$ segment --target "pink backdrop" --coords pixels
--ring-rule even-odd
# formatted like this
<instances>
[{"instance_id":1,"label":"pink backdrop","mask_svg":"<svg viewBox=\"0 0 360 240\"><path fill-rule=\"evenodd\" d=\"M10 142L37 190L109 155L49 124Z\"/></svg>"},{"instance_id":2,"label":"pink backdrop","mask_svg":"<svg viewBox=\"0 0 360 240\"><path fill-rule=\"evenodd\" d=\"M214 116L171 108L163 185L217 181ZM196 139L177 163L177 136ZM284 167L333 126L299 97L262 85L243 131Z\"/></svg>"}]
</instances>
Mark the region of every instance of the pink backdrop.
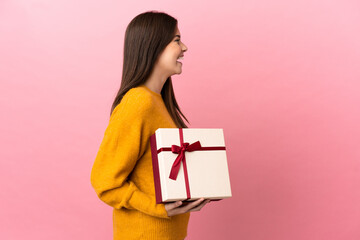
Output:
<instances>
[{"instance_id":1,"label":"pink backdrop","mask_svg":"<svg viewBox=\"0 0 360 240\"><path fill-rule=\"evenodd\" d=\"M188 231L189 239L301 240L305 239L350 240L360 239L360 93L360 33L360 1L287 1L165 1L138 1L126 4L122 1L87 1L1 0L0 5L0 59L1 99L0 206L0 239L112 239L112 209L98 199L90 184L90 171L109 118L110 107L120 83L125 28L132 18L143 11L154 10L164 11L177 18L183 41L188 47L183 63L183 73L173 77L177 100L193 127L223 128L227 146L233 197L216 203L211 203L200 211L192 213Z\"/></svg>"}]
</instances>

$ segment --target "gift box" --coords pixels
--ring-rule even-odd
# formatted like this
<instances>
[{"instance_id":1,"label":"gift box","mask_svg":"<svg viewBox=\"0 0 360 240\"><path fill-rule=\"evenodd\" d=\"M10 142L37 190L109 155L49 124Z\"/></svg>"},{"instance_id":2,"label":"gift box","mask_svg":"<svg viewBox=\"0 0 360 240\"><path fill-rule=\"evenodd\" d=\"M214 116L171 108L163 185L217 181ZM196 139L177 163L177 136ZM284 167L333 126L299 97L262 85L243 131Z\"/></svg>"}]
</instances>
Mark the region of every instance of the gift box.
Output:
<instances>
[{"instance_id":1,"label":"gift box","mask_svg":"<svg viewBox=\"0 0 360 240\"><path fill-rule=\"evenodd\" d=\"M174 202L179 200L184 201L193 201L203 197L212 201L232 197L223 130L224 129L210 128L158 128L150 138L153 171L155 188L156 203Z\"/></svg>"}]
</instances>

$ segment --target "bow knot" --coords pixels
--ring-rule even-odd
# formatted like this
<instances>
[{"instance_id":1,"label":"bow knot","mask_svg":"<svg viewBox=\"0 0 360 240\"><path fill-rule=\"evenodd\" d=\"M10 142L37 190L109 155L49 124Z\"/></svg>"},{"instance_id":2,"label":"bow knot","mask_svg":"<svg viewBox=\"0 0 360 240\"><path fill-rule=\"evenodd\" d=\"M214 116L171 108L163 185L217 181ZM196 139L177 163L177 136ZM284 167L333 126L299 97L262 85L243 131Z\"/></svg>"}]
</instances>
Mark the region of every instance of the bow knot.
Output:
<instances>
[{"instance_id":1,"label":"bow knot","mask_svg":"<svg viewBox=\"0 0 360 240\"><path fill-rule=\"evenodd\" d=\"M193 143L189 145L190 144L186 142L181 144L181 146L173 145L171 146L171 150L173 153L177 153L179 154L175 160L172 166L169 178L176 180L180 167L180 163L183 161L185 161L185 151L187 151L189 152L201 149L201 145L199 141L197 141Z\"/></svg>"}]
</instances>

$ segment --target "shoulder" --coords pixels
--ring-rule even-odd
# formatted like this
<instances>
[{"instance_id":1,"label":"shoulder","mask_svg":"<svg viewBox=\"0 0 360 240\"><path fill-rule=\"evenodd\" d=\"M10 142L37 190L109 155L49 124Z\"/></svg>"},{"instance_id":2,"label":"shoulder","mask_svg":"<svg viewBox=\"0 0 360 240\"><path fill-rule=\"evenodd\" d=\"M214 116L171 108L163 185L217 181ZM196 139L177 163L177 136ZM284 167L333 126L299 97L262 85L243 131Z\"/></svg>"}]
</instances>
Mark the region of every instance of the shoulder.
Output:
<instances>
[{"instance_id":1,"label":"shoulder","mask_svg":"<svg viewBox=\"0 0 360 240\"><path fill-rule=\"evenodd\" d=\"M136 115L138 117L143 115L147 115L151 113L154 106L153 101L153 96L147 91L144 88L140 87L134 87L136 88L132 88L125 93L121 101L115 108L113 111L112 115L117 115L121 114L123 115L132 116Z\"/></svg>"},{"instance_id":2,"label":"shoulder","mask_svg":"<svg viewBox=\"0 0 360 240\"><path fill-rule=\"evenodd\" d=\"M146 104L147 103L151 103L153 98L153 96L146 90L143 87L139 86L137 87L131 88L131 89L127 91L123 98L127 99L131 99L131 101L135 101L138 100L142 101Z\"/></svg>"}]
</instances>

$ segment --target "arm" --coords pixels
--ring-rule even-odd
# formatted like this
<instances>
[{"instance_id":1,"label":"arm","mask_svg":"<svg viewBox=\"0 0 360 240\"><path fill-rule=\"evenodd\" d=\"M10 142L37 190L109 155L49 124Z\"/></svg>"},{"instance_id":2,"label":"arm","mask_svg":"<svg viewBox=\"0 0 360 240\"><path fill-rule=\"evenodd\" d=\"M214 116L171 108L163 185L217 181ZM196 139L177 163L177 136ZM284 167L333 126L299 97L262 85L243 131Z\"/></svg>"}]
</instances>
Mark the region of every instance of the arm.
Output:
<instances>
[{"instance_id":1,"label":"arm","mask_svg":"<svg viewBox=\"0 0 360 240\"><path fill-rule=\"evenodd\" d=\"M141 102L137 95L133 96L129 94L126 99L125 96L119 105L114 110L110 118L109 124L105 131L104 137L101 144L92 168L91 175L91 183L97 194L100 199L107 204L117 209L124 207L128 209L135 209L151 216L170 219L165 208L165 204L156 204L155 196L149 195L139 190L137 186L132 181L127 179L129 175L135 166L138 159L144 153L148 138L145 132L144 121L147 110L147 102Z\"/></svg>"}]
</instances>

